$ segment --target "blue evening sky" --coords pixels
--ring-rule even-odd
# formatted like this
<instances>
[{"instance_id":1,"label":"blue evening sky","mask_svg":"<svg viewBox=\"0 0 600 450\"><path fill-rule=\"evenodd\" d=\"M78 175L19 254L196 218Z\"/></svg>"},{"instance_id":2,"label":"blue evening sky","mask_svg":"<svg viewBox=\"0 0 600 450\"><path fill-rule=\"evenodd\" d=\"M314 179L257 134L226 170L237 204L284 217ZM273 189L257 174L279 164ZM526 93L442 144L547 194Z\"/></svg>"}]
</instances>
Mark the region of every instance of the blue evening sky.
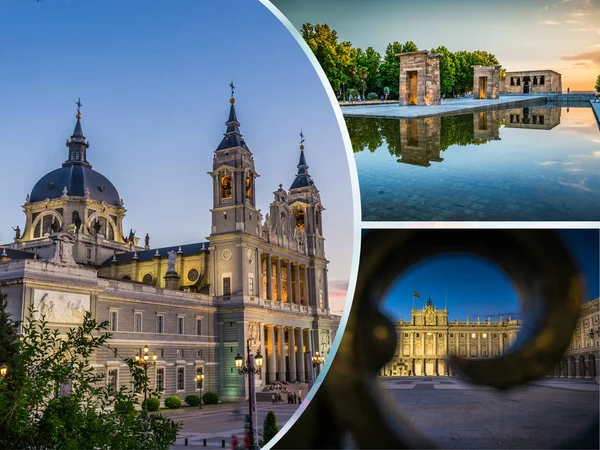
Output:
<instances>
[{"instance_id":1,"label":"blue evening sky","mask_svg":"<svg viewBox=\"0 0 600 450\"><path fill-rule=\"evenodd\" d=\"M422 308L430 296L436 308L443 309L447 297L447 306L449 313L449 320L453 320L457 317L463 322L467 317L475 321L479 315L482 321L491 316L493 321L499 320L499 316L521 318L520 313L521 307L515 291L506 275L496 266L489 261L472 256L455 254L436 257L424 261L414 266L391 286L383 301L384 310L396 321L401 317L409 321L414 291L420 294L421 298L415 298L415 308ZM587 229L585 230L560 230L559 235L569 249L585 278L586 300L591 300L599 297L599 230Z\"/></svg>"},{"instance_id":2,"label":"blue evening sky","mask_svg":"<svg viewBox=\"0 0 600 450\"><path fill-rule=\"evenodd\" d=\"M354 46L365 49L371 46L382 54L389 42L413 40L422 50L444 45L451 51L466 50L485 50L496 55L502 65L508 70L553 69L563 74L563 89L591 91L600 70L600 13L599 0L515 0L493 1L459 0L315 0L271 0L299 30L303 23L326 23L336 30L341 41L350 41Z\"/></svg>"},{"instance_id":3,"label":"blue evening sky","mask_svg":"<svg viewBox=\"0 0 600 450\"><path fill-rule=\"evenodd\" d=\"M294 179L299 155L299 131L304 130L307 161L326 210L323 216L333 311L342 310L351 265L354 215L348 161L335 115L319 77L295 39L269 10L256 0L150 2L144 1L13 0L0 3L0 147L2 154L0 185L0 242L10 242L15 225L25 226L21 206L39 177L59 167L67 157L65 142L74 130L77 97L82 97L83 131L90 143L88 161L116 185L128 211L124 224L127 233L131 227L141 236L150 233L152 247L204 241L210 232L211 185L212 156L223 135L229 110L229 80L234 79L237 113L245 139L254 154L257 173L257 206L266 213L280 182L288 189Z\"/></svg>"}]
</instances>

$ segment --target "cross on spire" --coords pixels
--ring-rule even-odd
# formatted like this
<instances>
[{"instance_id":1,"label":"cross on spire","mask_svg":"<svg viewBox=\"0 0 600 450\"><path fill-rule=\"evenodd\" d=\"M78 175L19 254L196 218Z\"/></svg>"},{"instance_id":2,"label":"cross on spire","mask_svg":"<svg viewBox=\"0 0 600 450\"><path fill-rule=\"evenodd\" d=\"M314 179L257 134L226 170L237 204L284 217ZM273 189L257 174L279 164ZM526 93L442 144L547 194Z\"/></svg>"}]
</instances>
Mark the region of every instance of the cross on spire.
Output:
<instances>
[{"instance_id":1,"label":"cross on spire","mask_svg":"<svg viewBox=\"0 0 600 450\"><path fill-rule=\"evenodd\" d=\"M230 84L229 85L231 89L231 96L233 99L235 87L233 81L233 79L232 79Z\"/></svg>"},{"instance_id":2,"label":"cross on spire","mask_svg":"<svg viewBox=\"0 0 600 450\"><path fill-rule=\"evenodd\" d=\"M301 138L300 144L303 144L305 140L304 137L302 130L301 130L300 134L300 138Z\"/></svg>"}]
</instances>

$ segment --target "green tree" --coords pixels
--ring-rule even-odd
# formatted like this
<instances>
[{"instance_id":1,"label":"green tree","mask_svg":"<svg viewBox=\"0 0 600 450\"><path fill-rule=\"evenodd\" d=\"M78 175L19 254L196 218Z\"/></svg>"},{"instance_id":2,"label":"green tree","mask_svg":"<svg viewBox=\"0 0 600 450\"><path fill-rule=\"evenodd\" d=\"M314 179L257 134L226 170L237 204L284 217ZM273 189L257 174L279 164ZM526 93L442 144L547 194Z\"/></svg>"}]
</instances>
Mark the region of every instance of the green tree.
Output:
<instances>
[{"instance_id":1,"label":"green tree","mask_svg":"<svg viewBox=\"0 0 600 450\"><path fill-rule=\"evenodd\" d=\"M600 75L598 75L596 82L595 88L596 92L600 92Z\"/></svg>"},{"instance_id":2,"label":"green tree","mask_svg":"<svg viewBox=\"0 0 600 450\"><path fill-rule=\"evenodd\" d=\"M385 99L386 101L390 93L390 88L388 87L384 87L383 91L384 97L385 95Z\"/></svg>"},{"instance_id":3,"label":"green tree","mask_svg":"<svg viewBox=\"0 0 600 450\"><path fill-rule=\"evenodd\" d=\"M379 92L381 88L380 73L381 55L371 47L367 47L366 51L358 50L355 61L356 61L356 66L360 68L360 73L361 77L365 82L365 90L372 92Z\"/></svg>"},{"instance_id":4,"label":"green tree","mask_svg":"<svg viewBox=\"0 0 600 450\"><path fill-rule=\"evenodd\" d=\"M94 353L108 345L110 334L105 332L108 322L98 324L87 312L80 326L67 330L51 329L43 316L38 320L33 320L35 312L30 308L28 319L22 324L22 333L18 342L17 370L0 385L0 444L5 448L43 448L78 449L82 448L167 449L174 442L180 426L157 414L146 417L135 410L139 403L137 395L123 386L117 389L107 385L104 374L96 372L91 364ZM126 360L136 386L147 382L139 368L132 359Z\"/></svg>"},{"instance_id":5,"label":"green tree","mask_svg":"<svg viewBox=\"0 0 600 450\"><path fill-rule=\"evenodd\" d=\"M325 24L321 24L313 25L305 22L302 27L302 36L320 64L324 71L335 93L341 93L342 84L347 84L350 80L350 69L354 62L358 50L353 48L350 42L338 42L337 32Z\"/></svg>"},{"instance_id":6,"label":"green tree","mask_svg":"<svg viewBox=\"0 0 600 450\"><path fill-rule=\"evenodd\" d=\"M0 364L6 364L9 378L17 369L18 344L17 327L15 322L10 317L10 315L7 311L7 305L6 296L0 289Z\"/></svg>"},{"instance_id":7,"label":"green tree","mask_svg":"<svg viewBox=\"0 0 600 450\"><path fill-rule=\"evenodd\" d=\"M263 426L263 445L267 443L276 435L279 430L276 421L276 417L273 411L271 409L267 414Z\"/></svg>"},{"instance_id":8,"label":"green tree","mask_svg":"<svg viewBox=\"0 0 600 450\"><path fill-rule=\"evenodd\" d=\"M454 91L454 87L456 82L455 75L455 55L444 46L440 46L431 50L431 52L440 54L440 93L445 94L452 95Z\"/></svg>"},{"instance_id":9,"label":"green tree","mask_svg":"<svg viewBox=\"0 0 600 450\"><path fill-rule=\"evenodd\" d=\"M383 141L379 129L377 120L372 118L356 117L347 116L345 119L351 140L354 154L368 149L371 153L375 151L383 144Z\"/></svg>"},{"instance_id":10,"label":"green tree","mask_svg":"<svg viewBox=\"0 0 600 450\"><path fill-rule=\"evenodd\" d=\"M381 85L390 87L390 94L394 98L398 98L399 92L399 75L400 71L399 66L399 58L395 55L402 53L418 51L417 45L411 41L407 41L404 45L396 41L395 42L388 44L380 68L380 81Z\"/></svg>"}]
</instances>

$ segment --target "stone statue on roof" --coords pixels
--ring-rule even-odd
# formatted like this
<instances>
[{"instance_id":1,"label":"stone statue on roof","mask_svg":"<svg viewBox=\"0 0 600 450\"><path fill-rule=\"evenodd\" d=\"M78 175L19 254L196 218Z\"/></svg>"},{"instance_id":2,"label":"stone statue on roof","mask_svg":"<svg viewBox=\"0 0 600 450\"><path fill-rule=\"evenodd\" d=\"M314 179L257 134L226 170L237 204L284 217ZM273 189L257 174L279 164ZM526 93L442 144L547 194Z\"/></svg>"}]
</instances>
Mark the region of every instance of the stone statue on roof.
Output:
<instances>
[{"instance_id":1,"label":"stone statue on roof","mask_svg":"<svg viewBox=\"0 0 600 450\"><path fill-rule=\"evenodd\" d=\"M150 248L150 244L149 246L150 240L149 233L147 233L145 237L145 248L148 249Z\"/></svg>"},{"instance_id":2,"label":"stone statue on roof","mask_svg":"<svg viewBox=\"0 0 600 450\"><path fill-rule=\"evenodd\" d=\"M13 230L15 231L15 240L19 240L21 237L21 231L19 226L18 225L15 229L13 226Z\"/></svg>"},{"instance_id":3,"label":"stone statue on roof","mask_svg":"<svg viewBox=\"0 0 600 450\"><path fill-rule=\"evenodd\" d=\"M177 253L172 250L168 252L168 265L167 272L176 272L175 267L177 257Z\"/></svg>"}]
</instances>

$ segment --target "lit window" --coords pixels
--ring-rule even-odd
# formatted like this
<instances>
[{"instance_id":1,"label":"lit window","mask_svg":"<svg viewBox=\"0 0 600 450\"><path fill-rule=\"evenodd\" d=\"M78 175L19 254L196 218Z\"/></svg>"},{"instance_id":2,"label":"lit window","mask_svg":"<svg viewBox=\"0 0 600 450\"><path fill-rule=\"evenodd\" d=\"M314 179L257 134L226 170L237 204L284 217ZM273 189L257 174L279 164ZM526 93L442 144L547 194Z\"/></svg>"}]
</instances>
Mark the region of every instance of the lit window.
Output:
<instances>
[{"instance_id":1,"label":"lit window","mask_svg":"<svg viewBox=\"0 0 600 450\"><path fill-rule=\"evenodd\" d=\"M224 277L223 280L223 295L226 296L230 296L231 294L231 278L229 277Z\"/></svg>"},{"instance_id":2,"label":"lit window","mask_svg":"<svg viewBox=\"0 0 600 450\"><path fill-rule=\"evenodd\" d=\"M487 333L483 333L482 336L483 338L487 338Z\"/></svg>"},{"instance_id":3,"label":"lit window","mask_svg":"<svg viewBox=\"0 0 600 450\"><path fill-rule=\"evenodd\" d=\"M471 338L475 339L476 338L476 334L474 333L472 333L471 336Z\"/></svg>"}]
</instances>

